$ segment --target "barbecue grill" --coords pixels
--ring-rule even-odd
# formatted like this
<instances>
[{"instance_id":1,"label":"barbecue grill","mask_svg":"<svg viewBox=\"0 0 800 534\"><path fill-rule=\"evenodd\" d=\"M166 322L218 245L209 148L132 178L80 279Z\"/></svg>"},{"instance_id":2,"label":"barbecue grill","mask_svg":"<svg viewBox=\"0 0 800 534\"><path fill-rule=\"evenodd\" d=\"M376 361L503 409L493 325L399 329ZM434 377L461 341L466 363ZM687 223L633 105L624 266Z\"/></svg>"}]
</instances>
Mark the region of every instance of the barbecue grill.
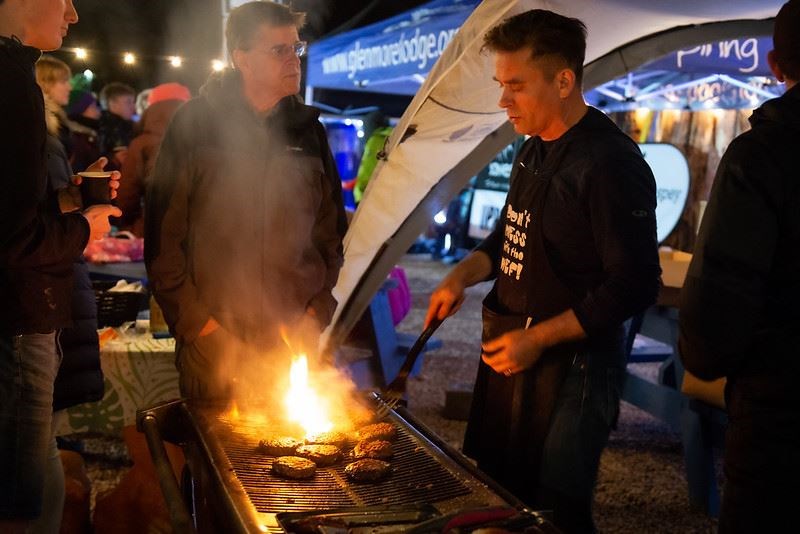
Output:
<instances>
[{"instance_id":1,"label":"barbecue grill","mask_svg":"<svg viewBox=\"0 0 800 534\"><path fill-rule=\"evenodd\" d=\"M552 532L552 528L542 515L533 511L476 468L460 453L439 439L402 406L390 411L385 420L397 426L398 433L391 462L392 472L385 480L375 483L354 483L343 474L346 461L332 467L320 468L312 479L296 481L279 478L269 472L273 458L256 451L259 437L264 438L264 430L250 427L246 421L232 421L218 408L181 401L174 401L138 412L137 426L146 436L176 532L231 532L254 533L301 532L410 532L441 532L446 524L500 523L513 532ZM187 463L180 489L175 479L163 448L162 439L183 446ZM382 403L376 395L372 402Z\"/></svg>"}]
</instances>

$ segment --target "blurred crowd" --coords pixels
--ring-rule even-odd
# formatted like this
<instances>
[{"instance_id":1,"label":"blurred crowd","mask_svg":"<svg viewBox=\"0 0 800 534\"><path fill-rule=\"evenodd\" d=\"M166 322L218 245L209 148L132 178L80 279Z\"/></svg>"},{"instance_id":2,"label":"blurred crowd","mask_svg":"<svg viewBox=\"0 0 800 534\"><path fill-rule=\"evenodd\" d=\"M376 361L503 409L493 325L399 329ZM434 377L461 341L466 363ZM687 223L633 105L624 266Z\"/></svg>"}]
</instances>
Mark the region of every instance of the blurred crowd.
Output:
<instances>
[{"instance_id":1,"label":"blurred crowd","mask_svg":"<svg viewBox=\"0 0 800 534\"><path fill-rule=\"evenodd\" d=\"M119 170L125 178L120 183L116 205L124 212L122 216L111 221L119 230L128 231L140 238L143 234L143 204L146 179L152 170L160 144L168 124L178 107L191 98L191 91L186 86L173 82L138 91L125 83L117 82L106 83L98 93L91 91L89 81L80 73L73 75L69 66L55 57L43 55L36 64L36 79L44 94L47 113L48 131L58 139L72 168L76 171L85 169L102 156L108 158L107 170Z\"/></svg>"}]
</instances>

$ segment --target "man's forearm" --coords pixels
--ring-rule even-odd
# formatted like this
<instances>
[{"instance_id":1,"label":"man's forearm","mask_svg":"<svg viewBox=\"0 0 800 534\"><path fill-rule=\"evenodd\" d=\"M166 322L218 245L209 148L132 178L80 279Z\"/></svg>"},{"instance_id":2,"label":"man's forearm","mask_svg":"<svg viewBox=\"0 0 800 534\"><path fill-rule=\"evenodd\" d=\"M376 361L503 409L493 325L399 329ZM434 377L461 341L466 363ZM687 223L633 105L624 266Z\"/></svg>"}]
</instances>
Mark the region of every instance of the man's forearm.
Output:
<instances>
[{"instance_id":1,"label":"man's forearm","mask_svg":"<svg viewBox=\"0 0 800 534\"><path fill-rule=\"evenodd\" d=\"M535 340L537 344L545 348L549 348L559 344L580 340L586 338L586 334L572 309L568 309L560 314L535 325L530 330L530 334Z\"/></svg>"},{"instance_id":2,"label":"man's forearm","mask_svg":"<svg viewBox=\"0 0 800 534\"><path fill-rule=\"evenodd\" d=\"M469 287L474 285L487 279L492 272L492 265L490 257L484 252L477 250L472 252L464 259L456 265L448 275L448 277L454 278L460 281L464 287Z\"/></svg>"}]
</instances>

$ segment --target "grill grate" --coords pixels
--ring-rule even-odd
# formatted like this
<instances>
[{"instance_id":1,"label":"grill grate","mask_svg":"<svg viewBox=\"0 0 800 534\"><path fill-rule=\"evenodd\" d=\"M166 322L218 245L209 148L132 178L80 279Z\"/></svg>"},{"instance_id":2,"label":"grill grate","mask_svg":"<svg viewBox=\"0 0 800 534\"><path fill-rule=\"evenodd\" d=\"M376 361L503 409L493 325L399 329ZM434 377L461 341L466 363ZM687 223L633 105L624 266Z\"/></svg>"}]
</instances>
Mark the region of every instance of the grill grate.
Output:
<instances>
[{"instance_id":1,"label":"grill grate","mask_svg":"<svg viewBox=\"0 0 800 534\"><path fill-rule=\"evenodd\" d=\"M469 494L471 490L433 457L404 428L398 427L398 436L394 443L394 456L390 462L393 470L389 478L377 483L353 483L344 474L347 458L335 466L317 469L314 479L302 481L294 481L276 477L270 473L273 457L263 455L255 451L257 440L232 430L218 434L236 475L257 511L265 513L293 512L358 506L397 505L420 503L435 503Z\"/></svg>"}]
</instances>

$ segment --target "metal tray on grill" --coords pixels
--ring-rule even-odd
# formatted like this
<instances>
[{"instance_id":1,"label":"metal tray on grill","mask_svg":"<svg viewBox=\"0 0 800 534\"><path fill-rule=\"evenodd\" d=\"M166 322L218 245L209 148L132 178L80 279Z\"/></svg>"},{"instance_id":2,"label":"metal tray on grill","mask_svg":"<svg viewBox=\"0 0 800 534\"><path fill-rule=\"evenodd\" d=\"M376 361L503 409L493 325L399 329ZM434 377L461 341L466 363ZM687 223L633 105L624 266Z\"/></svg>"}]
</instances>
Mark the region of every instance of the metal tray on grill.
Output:
<instances>
[{"instance_id":1,"label":"metal tray on grill","mask_svg":"<svg viewBox=\"0 0 800 534\"><path fill-rule=\"evenodd\" d=\"M404 532L415 525L438 516L438 512L432 505L416 505L414 506L388 506L355 508L302 512L284 512L276 514L277 523L288 533L299 534L339 533L356 534L387 534Z\"/></svg>"}]
</instances>

